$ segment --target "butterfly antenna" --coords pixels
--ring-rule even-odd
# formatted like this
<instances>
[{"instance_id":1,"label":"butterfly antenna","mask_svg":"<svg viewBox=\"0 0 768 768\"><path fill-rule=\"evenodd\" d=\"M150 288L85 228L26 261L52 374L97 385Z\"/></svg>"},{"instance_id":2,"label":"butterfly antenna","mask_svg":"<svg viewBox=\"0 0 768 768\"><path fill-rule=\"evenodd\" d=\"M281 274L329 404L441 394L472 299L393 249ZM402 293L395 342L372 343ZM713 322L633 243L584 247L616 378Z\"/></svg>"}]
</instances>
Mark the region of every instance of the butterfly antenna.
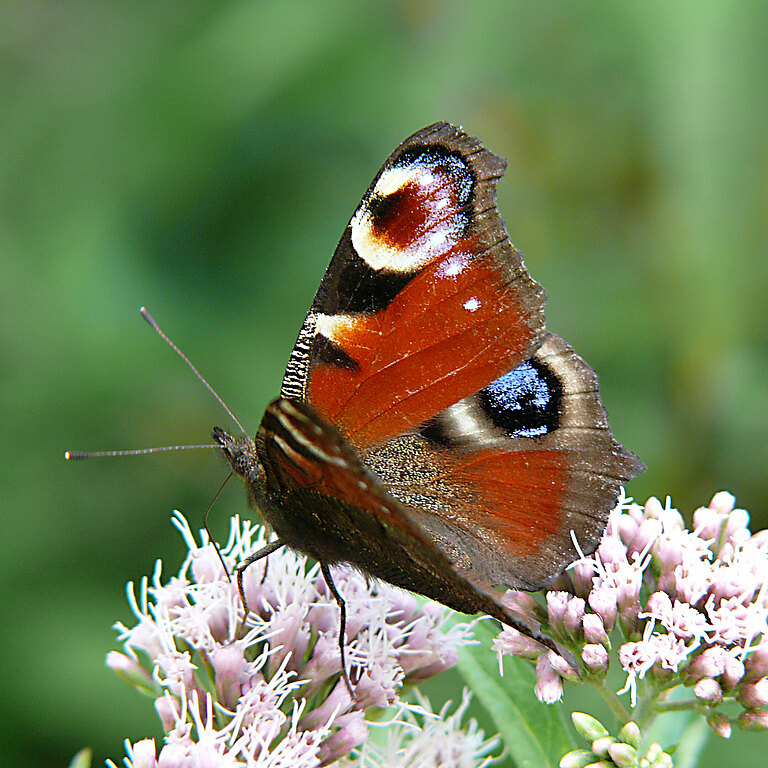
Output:
<instances>
[{"instance_id":1,"label":"butterfly antenna","mask_svg":"<svg viewBox=\"0 0 768 768\"><path fill-rule=\"evenodd\" d=\"M170 451L221 448L216 444L199 444L197 445L179 445L154 447L139 449L85 452L77 451L65 451L64 458L68 461L107 457L126 456L131 456Z\"/></svg>"},{"instance_id":2,"label":"butterfly antenna","mask_svg":"<svg viewBox=\"0 0 768 768\"><path fill-rule=\"evenodd\" d=\"M208 535L209 539L213 544L229 581L231 582L232 580L230 571L225 562L219 546L215 541L213 536L208 526L208 517L210 512L223 490L227 483L231 478L234 473L230 472L225 479L211 501L204 515L203 521L205 529Z\"/></svg>"},{"instance_id":3,"label":"butterfly antenna","mask_svg":"<svg viewBox=\"0 0 768 768\"><path fill-rule=\"evenodd\" d=\"M142 306L140 309L140 313L145 320L158 334L182 359L202 383L216 399L244 434L247 435L246 431L230 409L218 394L201 374L188 358L163 331L146 308Z\"/></svg>"}]
</instances>

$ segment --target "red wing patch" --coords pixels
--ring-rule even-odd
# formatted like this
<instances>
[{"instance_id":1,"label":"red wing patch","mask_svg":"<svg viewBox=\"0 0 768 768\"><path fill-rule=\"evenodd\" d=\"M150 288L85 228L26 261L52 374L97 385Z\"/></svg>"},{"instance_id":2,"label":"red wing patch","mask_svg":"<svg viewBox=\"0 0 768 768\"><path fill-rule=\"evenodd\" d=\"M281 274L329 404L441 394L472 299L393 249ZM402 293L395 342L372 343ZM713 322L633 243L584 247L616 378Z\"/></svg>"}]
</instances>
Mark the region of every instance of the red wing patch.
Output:
<instances>
[{"instance_id":1,"label":"red wing patch","mask_svg":"<svg viewBox=\"0 0 768 768\"><path fill-rule=\"evenodd\" d=\"M420 424L443 409L478 390L524 360L537 337L535 330L531 328L516 292L497 265L480 259L470 259L460 252L422 270L381 313L357 316L346 324L343 319L319 324L318 331L328 333L333 345L343 350L357 365L347 368L321 363L311 373L307 402L340 427L357 446L376 444Z\"/></svg>"},{"instance_id":2,"label":"red wing patch","mask_svg":"<svg viewBox=\"0 0 768 768\"><path fill-rule=\"evenodd\" d=\"M512 452L485 452L457 465L451 474L453 479L468 488L470 497L474 500L473 521L477 528L487 530L504 542L506 551L513 556L537 555L541 545L562 527L562 506L568 486L569 458L567 452L554 450L531 450Z\"/></svg>"}]
</instances>

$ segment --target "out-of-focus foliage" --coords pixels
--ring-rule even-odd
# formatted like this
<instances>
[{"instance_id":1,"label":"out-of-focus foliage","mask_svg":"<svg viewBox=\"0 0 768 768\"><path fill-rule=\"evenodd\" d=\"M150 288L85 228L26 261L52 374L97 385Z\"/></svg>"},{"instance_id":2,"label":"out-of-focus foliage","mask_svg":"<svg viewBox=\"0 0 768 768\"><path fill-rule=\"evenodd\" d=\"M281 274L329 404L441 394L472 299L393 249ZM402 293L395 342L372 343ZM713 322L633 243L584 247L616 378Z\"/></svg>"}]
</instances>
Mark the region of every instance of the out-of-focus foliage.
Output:
<instances>
[{"instance_id":1,"label":"out-of-focus foliage","mask_svg":"<svg viewBox=\"0 0 768 768\"><path fill-rule=\"evenodd\" d=\"M72 465L61 460L65 448L116 448L205 441L212 424L229 422L207 393L138 318L137 307L146 304L252 431L277 390L287 355L338 236L381 161L409 133L439 118L460 123L510 161L500 188L500 207L532 273L549 290L548 325L569 339L599 372L614 431L650 468L628 490L640 498L670 488L680 509L693 509L724 487L764 525L768 480L768 5L760 2L553 2L404 0L398 2L302 1L32 2L9 0L0 6L0 402L3 428L2 676L0 758L3 765L63 765L83 744L95 747L94 765L122 753L121 740L159 732L148 709L99 662L112 643L123 583L182 553L167 521L174 506L199 520L225 474L223 463L210 451ZM231 482L212 517L243 508L242 491ZM759 765L759 735L738 752L742 766ZM710 746L701 764L717 764L720 745Z\"/></svg>"}]
</instances>

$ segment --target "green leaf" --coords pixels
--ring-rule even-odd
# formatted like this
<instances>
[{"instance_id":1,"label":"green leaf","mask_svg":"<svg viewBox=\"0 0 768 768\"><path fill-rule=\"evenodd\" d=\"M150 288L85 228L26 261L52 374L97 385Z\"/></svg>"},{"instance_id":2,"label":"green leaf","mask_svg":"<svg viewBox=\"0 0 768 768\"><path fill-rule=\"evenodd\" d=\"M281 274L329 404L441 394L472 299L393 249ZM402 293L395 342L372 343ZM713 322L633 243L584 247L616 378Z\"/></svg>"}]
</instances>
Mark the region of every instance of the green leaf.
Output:
<instances>
[{"instance_id":1,"label":"green leaf","mask_svg":"<svg viewBox=\"0 0 768 768\"><path fill-rule=\"evenodd\" d=\"M698 763L699 758L709 738L711 731L705 719L699 715L695 715L684 730L674 753L674 764L676 768L694 768Z\"/></svg>"},{"instance_id":2,"label":"green leaf","mask_svg":"<svg viewBox=\"0 0 768 768\"><path fill-rule=\"evenodd\" d=\"M503 678L499 674L497 659L489 648L494 635L487 623L476 626L475 636L481 644L463 648L458 667L467 683L491 716L508 751L518 768L556 768L563 755L576 747L569 733L561 706L541 704L534 695L535 673L530 663L517 659L507 659Z\"/></svg>"},{"instance_id":3,"label":"green leaf","mask_svg":"<svg viewBox=\"0 0 768 768\"><path fill-rule=\"evenodd\" d=\"M91 768L92 762L92 748L86 747L79 751L73 758L69 765L69 768Z\"/></svg>"}]
</instances>

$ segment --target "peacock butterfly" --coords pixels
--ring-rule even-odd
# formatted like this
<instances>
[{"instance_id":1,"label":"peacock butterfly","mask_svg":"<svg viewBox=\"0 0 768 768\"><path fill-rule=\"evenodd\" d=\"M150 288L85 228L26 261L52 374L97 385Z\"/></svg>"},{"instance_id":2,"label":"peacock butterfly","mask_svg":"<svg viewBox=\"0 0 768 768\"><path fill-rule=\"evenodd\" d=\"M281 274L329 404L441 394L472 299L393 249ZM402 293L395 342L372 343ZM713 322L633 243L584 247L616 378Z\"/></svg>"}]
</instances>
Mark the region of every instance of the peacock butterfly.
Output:
<instances>
[{"instance_id":1,"label":"peacock butterfly","mask_svg":"<svg viewBox=\"0 0 768 768\"><path fill-rule=\"evenodd\" d=\"M594 552L623 484L645 469L637 457L613 439L598 392L598 377L562 338L545 331L545 291L531 278L518 251L512 246L495 202L497 183L507 163L455 126L440 121L408 137L385 161L344 231L290 355L279 398L267 407L256 436L233 437L218 427L212 433L234 472L244 477L249 498L278 538L242 563L237 573L241 590L244 568L284 545L315 558L341 609L340 645L344 659L344 602L332 581L329 565L345 562L367 574L428 597L465 614L486 613L551 646L537 629L521 624L498 599L497 585L532 591L547 585L583 552Z\"/></svg>"}]
</instances>

